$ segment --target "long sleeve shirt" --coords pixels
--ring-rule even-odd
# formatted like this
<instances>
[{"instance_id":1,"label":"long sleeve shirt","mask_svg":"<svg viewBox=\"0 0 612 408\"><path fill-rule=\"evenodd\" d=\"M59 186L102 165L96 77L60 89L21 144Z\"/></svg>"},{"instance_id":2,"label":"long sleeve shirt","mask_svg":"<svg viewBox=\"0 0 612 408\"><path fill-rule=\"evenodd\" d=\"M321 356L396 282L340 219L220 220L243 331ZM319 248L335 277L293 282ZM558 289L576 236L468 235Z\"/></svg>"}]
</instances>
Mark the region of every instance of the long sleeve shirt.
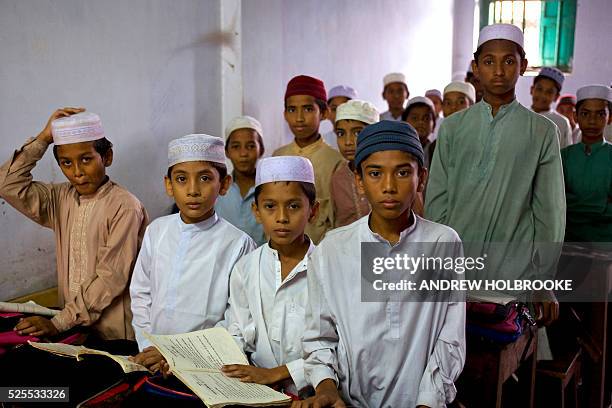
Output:
<instances>
[{"instance_id":1,"label":"long sleeve shirt","mask_svg":"<svg viewBox=\"0 0 612 408\"><path fill-rule=\"evenodd\" d=\"M59 299L62 311L50 320L61 333L77 325L90 326L103 339L134 339L134 334L131 325L131 313L128 287L131 274L148 219L145 209L138 199L123 188L110 180L103 184L93 196L81 197L70 183L50 184L34 181L31 172L48 148L46 143L35 139L29 141L12 155L10 159L0 167L0 196L19 211L35 222L54 231L56 243L56 259Z\"/></svg>"},{"instance_id":2,"label":"long sleeve shirt","mask_svg":"<svg viewBox=\"0 0 612 408\"><path fill-rule=\"evenodd\" d=\"M559 257L550 252L545 258L538 254L538 244L561 243L564 237L566 204L562 165L556 126L549 120L519 104L517 100L501 107L494 118L491 106L483 100L468 109L456 113L445 119L440 130L428 180L425 208L426 218L449 226L456 230L463 241L471 243L472 249L481 255L486 252L488 243L531 243L530 253L514 260L512 278L528 279L541 272L551 273ZM504 259L492 256L486 261L492 272L503 265ZM534 270L534 259L539 257L538 270Z\"/></svg>"},{"instance_id":3,"label":"long sleeve shirt","mask_svg":"<svg viewBox=\"0 0 612 408\"><path fill-rule=\"evenodd\" d=\"M413 225L402 232L398 243L392 245L369 228L367 216L352 224L330 231L310 256L308 267L308 289L309 303L306 313L306 328L303 341L306 378L315 387L324 379L332 379L338 384L344 401L353 406L368 407L414 407L420 404L436 408L451 402L456 394L454 383L462 370L465 360L465 302L403 302L387 301L361 302L361 242L379 242L386 246L386 256L391 257L401 254L423 255L414 253L414 242L461 242L453 229L416 217Z\"/></svg>"},{"instance_id":4,"label":"long sleeve shirt","mask_svg":"<svg viewBox=\"0 0 612 408\"><path fill-rule=\"evenodd\" d=\"M307 257L315 247L311 242L309 250L302 261L282 280L280 259L277 251L265 244L241 259L235 266L230 279L230 291L228 329L245 352L250 352L253 364L260 367L271 368L286 365L292 380L283 385L286 390L295 395L307 385L304 374L304 362L302 358L302 341L304 326L305 312L308 302L306 277L307 269Z\"/></svg>"},{"instance_id":5,"label":"long sleeve shirt","mask_svg":"<svg viewBox=\"0 0 612 408\"><path fill-rule=\"evenodd\" d=\"M130 289L132 301L133 324L140 351L150 345L144 334L178 334L213 327L223 320L229 297L229 281L232 268L241 257L255 248L255 244L250 237L215 214L207 219L196 224L185 224L178 213L156 219L146 230L141 251L136 263Z\"/></svg>"},{"instance_id":6,"label":"long sleeve shirt","mask_svg":"<svg viewBox=\"0 0 612 408\"><path fill-rule=\"evenodd\" d=\"M305 232L316 245L319 242L327 231L334 227L334 215L332 206L330 189L332 174L345 160L339 152L328 145L327 145L320 136L317 141L301 149L295 142L295 141L274 151L273 156L301 156L309 159L313 165L315 176L316 198L319 203L319 209L318 214L315 220L307 225Z\"/></svg>"}]
</instances>

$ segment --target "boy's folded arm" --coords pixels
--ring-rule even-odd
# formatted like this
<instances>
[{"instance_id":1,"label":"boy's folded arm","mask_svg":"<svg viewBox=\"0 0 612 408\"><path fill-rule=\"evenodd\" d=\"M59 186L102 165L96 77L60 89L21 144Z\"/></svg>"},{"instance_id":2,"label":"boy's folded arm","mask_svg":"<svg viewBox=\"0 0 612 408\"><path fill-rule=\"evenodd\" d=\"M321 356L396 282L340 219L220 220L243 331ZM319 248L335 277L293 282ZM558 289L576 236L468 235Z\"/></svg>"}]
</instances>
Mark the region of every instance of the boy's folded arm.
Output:
<instances>
[{"instance_id":1,"label":"boy's folded arm","mask_svg":"<svg viewBox=\"0 0 612 408\"><path fill-rule=\"evenodd\" d=\"M94 275L85 280L81 285L75 299L67 303L58 315L51 319L59 331L65 331L77 325L90 326L96 322L106 307L110 305L114 299L125 291L129 282L132 268L138 252L139 231L145 219L144 209L132 208L126 208L119 211L113 220L106 244L97 248L97 262Z\"/></svg>"},{"instance_id":2,"label":"boy's folded arm","mask_svg":"<svg viewBox=\"0 0 612 408\"><path fill-rule=\"evenodd\" d=\"M38 139L30 139L5 162L0 168L0 196L16 209L32 220L43 226L51 228L54 222L54 213L57 185L50 184L34 181L31 172L48 148L48 144Z\"/></svg>"}]
</instances>

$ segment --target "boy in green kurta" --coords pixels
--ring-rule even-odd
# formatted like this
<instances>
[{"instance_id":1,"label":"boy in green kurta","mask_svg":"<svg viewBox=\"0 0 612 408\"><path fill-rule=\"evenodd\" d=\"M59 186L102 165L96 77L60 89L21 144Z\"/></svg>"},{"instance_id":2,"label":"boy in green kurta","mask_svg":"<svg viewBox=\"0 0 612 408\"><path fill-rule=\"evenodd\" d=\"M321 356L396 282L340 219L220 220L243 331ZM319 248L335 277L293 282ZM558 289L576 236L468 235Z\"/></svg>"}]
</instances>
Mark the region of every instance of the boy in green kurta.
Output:
<instances>
[{"instance_id":1,"label":"boy in green kurta","mask_svg":"<svg viewBox=\"0 0 612 408\"><path fill-rule=\"evenodd\" d=\"M456 113L445 119L439 131L437 146L432 161L425 205L425 215L427 219L450 226L458 232L462 241L472 243L474 250L484 254L492 243L520 243L522 250L529 249L530 255L515 257L510 273L505 279L534 279L541 272L552 273L558 259L558 254L542 254L540 244L563 243L565 227L565 200L562 167L556 126L549 120L521 105L515 97L515 85L527 66L523 44L523 34L518 27L508 24L496 24L482 28L472 67L483 88L483 99L468 109ZM555 320L559 306L547 292L542 316L545 323ZM496 272L505 268L503 257L488 257L488 269Z\"/></svg>"},{"instance_id":2,"label":"boy in green kurta","mask_svg":"<svg viewBox=\"0 0 612 408\"><path fill-rule=\"evenodd\" d=\"M604 85L591 85L580 88L577 93L577 101L576 110L577 122L582 134L581 142L563 149L561 153L563 164L567 203L567 214L566 241L575 242L612 242L612 145L604 139L604 131L606 124L611 123L612 99L612 90Z\"/></svg>"}]
</instances>

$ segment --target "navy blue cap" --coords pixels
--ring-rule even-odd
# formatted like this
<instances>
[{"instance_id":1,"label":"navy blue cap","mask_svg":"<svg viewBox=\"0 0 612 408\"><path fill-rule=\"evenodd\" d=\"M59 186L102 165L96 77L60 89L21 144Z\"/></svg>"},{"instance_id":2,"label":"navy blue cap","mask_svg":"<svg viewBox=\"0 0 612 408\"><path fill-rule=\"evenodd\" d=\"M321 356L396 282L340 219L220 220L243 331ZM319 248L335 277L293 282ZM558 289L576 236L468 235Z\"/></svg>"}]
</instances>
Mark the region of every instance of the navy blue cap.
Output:
<instances>
[{"instance_id":1,"label":"navy blue cap","mask_svg":"<svg viewBox=\"0 0 612 408\"><path fill-rule=\"evenodd\" d=\"M384 120L366 127L358 135L354 164L357 169L363 160L370 155L376 152L381 151L395 150L404 151L413 155L422 167L424 163L424 153L416 130L410 125L404 122Z\"/></svg>"}]
</instances>

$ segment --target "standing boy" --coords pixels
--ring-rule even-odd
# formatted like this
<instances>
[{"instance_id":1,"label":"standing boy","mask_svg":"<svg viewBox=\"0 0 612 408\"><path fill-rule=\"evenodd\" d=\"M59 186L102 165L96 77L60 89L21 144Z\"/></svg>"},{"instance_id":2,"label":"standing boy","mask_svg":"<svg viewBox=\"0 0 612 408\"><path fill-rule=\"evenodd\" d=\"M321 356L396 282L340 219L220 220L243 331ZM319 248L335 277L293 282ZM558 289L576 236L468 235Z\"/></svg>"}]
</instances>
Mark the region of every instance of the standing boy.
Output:
<instances>
[{"instance_id":1,"label":"standing boy","mask_svg":"<svg viewBox=\"0 0 612 408\"><path fill-rule=\"evenodd\" d=\"M311 255L308 267L308 289L309 303L306 313L306 329L303 342L307 380L316 388L316 396L308 400L294 403L294 407L340 407L349 406L406 407L424 406L439 407L451 402L455 396L454 382L461 372L465 359L465 303L444 301L432 302L400 302L387 300L362 302L361 285L369 284L360 276L362 243L375 243L387 257L407 255L421 256L422 252L415 248L426 242L448 243L457 251L452 256L461 256L459 237L451 228L419 218L411 209L418 191L422 190L427 172L423 165L423 151L417 135L412 127L402 122L382 121L367 127L359 134L355 162L360 186L372 206L371 215L349 225L331 231ZM440 256L437 250L427 246L422 256Z\"/></svg>"},{"instance_id":2,"label":"standing boy","mask_svg":"<svg viewBox=\"0 0 612 408\"><path fill-rule=\"evenodd\" d=\"M582 138L581 142L563 149L561 153L563 164L567 202L567 223L565 239L570 242L612 242L612 145L604 139L604 128L610 121L612 109L612 90L604 85L591 85L580 88L577 92L577 121L582 133Z\"/></svg>"},{"instance_id":3,"label":"standing boy","mask_svg":"<svg viewBox=\"0 0 612 408\"><path fill-rule=\"evenodd\" d=\"M162 357L159 351L146 339L145 334L178 334L212 327L223 320L229 294L229 277L234 264L256 246L250 237L217 215L214 208L218 196L225 194L231 182L225 163L224 143L220 138L196 133L169 142L168 155L168 171L164 179L167 194L175 200L179 213L157 218L146 230L142 248L135 266L130 291L132 300L133 324L140 352L133 359L153 371L159 370Z\"/></svg>"},{"instance_id":4,"label":"standing boy","mask_svg":"<svg viewBox=\"0 0 612 408\"><path fill-rule=\"evenodd\" d=\"M35 222L54 231L56 239L58 290L61 312L51 319L37 316L22 319L15 329L19 334L40 337L49 337L78 326L91 326L93 336L103 340L120 339L134 340L134 333L131 326L131 315L128 285L133 267L147 222L147 214L139 200L122 187L112 182L106 174L106 170L113 162L112 143L106 139L99 116L79 108L64 108L53 112L46 126L36 138L27 141L0 169L0 196L19 211ZM53 154L68 183L52 184L33 181L31 172L52 142Z\"/></svg>"},{"instance_id":5,"label":"standing boy","mask_svg":"<svg viewBox=\"0 0 612 408\"><path fill-rule=\"evenodd\" d=\"M379 115L381 120L387 120L400 121L402 113L404 109L404 105L409 96L409 92L406 80L405 75L401 73L388 73L383 79L383 91L382 96L388 105L388 110Z\"/></svg>"},{"instance_id":6,"label":"standing boy","mask_svg":"<svg viewBox=\"0 0 612 408\"><path fill-rule=\"evenodd\" d=\"M331 186L331 194L334 211L335 227L347 225L366 215L370 212L370 206L365 196L359 189L356 183L354 161L358 134L368 125L379 122L379 113L373 105L367 102L359 100L353 100L339 106L337 110L335 128L340 152L346 160L332 175Z\"/></svg>"},{"instance_id":7,"label":"standing boy","mask_svg":"<svg viewBox=\"0 0 612 408\"><path fill-rule=\"evenodd\" d=\"M433 159L427 190L425 213L428 219L448 225L455 229L464 241L473 243L475 252L483 254L490 243L522 243L532 248L530 253L514 263L516 279L534 278L536 265L548 274L552 271L557 261L555 256L545 256L538 251L538 243L563 243L565 224L565 197L557 127L549 120L521 105L515 98L515 87L519 76L523 74L527 66L523 45L523 33L518 27L508 24L494 24L481 29L472 67L484 90L483 100L470 108L456 113L446 119L441 129ZM543 312L547 323L556 317L559 305L551 301ZM488 261L489 270L497 271L505 260L490 257Z\"/></svg>"},{"instance_id":8,"label":"standing boy","mask_svg":"<svg viewBox=\"0 0 612 408\"><path fill-rule=\"evenodd\" d=\"M435 107L432 101L426 97L417 96L409 100L405 110L402 115L402 120L408 123L415 128L424 151L424 167L429 168L435 146L435 142L431 137L436 125L436 121L437 117Z\"/></svg>"},{"instance_id":9,"label":"standing boy","mask_svg":"<svg viewBox=\"0 0 612 408\"><path fill-rule=\"evenodd\" d=\"M305 158L293 156L279 156L260 160L257 170L256 195L252 210L271 240L242 258L235 266L230 279L230 294L228 314L228 330L246 353L250 353L250 359L253 365L230 365L223 368L224 374L247 382L281 385L283 391L295 395L308 386L304 376L304 362L302 358L302 340L304 327L305 309L308 303L307 290L307 257L315 247L304 233L305 226L315 218L317 208L313 165Z\"/></svg>"},{"instance_id":10,"label":"standing boy","mask_svg":"<svg viewBox=\"0 0 612 408\"><path fill-rule=\"evenodd\" d=\"M570 128L572 129L572 144L580 143L581 137L580 130L577 124L576 117L576 96L569 94L567 94L560 97L556 106L556 111L563 116L567 118L570 124Z\"/></svg>"},{"instance_id":11,"label":"standing boy","mask_svg":"<svg viewBox=\"0 0 612 408\"><path fill-rule=\"evenodd\" d=\"M219 196L215 205L215 210L218 215L249 235L259 246L267 241L261 225L257 223L251 209L254 195L255 185L256 164L258 160L264 153L263 132L260 122L251 116L240 116L231 120L225 129L225 154L231 161L233 166L232 181L226 194Z\"/></svg>"},{"instance_id":12,"label":"standing boy","mask_svg":"<svg viewBox=\"0 0 612 408\"><path fill-rule=\"evenodd\" d=\"M276 150L272 156L283 156L288 155L301 156L309 159L315 170L315 181L319 211L316 219L306 227L306 233L312 241L316 244L321 240L326 231L334 226L333 211L330 194L330 184L332 173L342 164L343 159L339 152L324 142L319 132L320 121L324 119L327 108L327 97L324 84L320 79L302 75L293 78L289 81L285 94L285 107L284 116L294 137L293 142Z\"/></svg>"},{"instance_id":13,"label":"standing boy","mask_svg":"<svg viewBox=\"0 0 612 408\"><path fill-rule=\"evenodd\" d=\"M327 102L328 106L327 118L333 126L335 125L336 109L342 104L350 100L357 98L357 92L352 87L344 85L339 85L330 89ZM334 129L333 129L322 136L325 142L331 146L337 149L337 138Z\"/></svg>"},{"instance_id":14,"label":"standing boy","mask_svg":"<svg viewBox=\"0 0 612 408\"><path fill-rule=\"evenodd\" d=\"M556 112L551 106L558 100L564 81L564 75L559 69L552 67L543 67L534 79L530 92L532 96L532 110L546 117L555 123L559 130L559 139L560 149L572 144L572 131L568 119Z\"/></svg>"},{"instance_id":15,"label":"standing boy","mask_svg":"<svg viewBox=\"0 0 612 408\"><path fill-rule=\"evenodd\" d=\"M453 81L444 88L444 95L442 107L444 116L445 118L456 112L466 109L475 104L476 92L472 84L460 81Z\"/></svg>"}]
</instances>

